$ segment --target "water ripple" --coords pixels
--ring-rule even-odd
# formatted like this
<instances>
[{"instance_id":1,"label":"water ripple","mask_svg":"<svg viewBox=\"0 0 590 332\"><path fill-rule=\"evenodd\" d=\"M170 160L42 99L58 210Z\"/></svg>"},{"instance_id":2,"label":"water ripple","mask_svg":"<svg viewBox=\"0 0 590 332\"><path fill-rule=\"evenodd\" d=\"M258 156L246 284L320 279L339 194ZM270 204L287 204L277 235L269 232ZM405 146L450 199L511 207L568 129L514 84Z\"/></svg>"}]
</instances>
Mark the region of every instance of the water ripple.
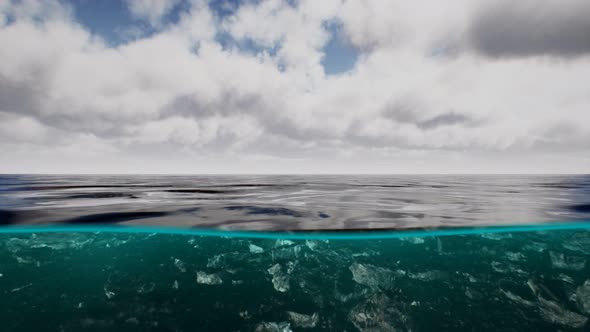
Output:
<instances>
[{"instance_id":1,"label":"water ripple","mask_svg":"<svg viewBox=\"0 0 590 332\"><path fill-rule=\"evenodd\" d=\"M172 227L200 227L242 230L323 230L397 229L501 225L536 223L554 220L582 220L590 217L590 176L549 176L545 175L523 176L457 176L426 175L416 176L319 176L294 176L136 176L92 175L69 176L57 175L0 175L0 224L32 224L36 225L78 223L110 223Z\"/></svg>"}]
</instances>

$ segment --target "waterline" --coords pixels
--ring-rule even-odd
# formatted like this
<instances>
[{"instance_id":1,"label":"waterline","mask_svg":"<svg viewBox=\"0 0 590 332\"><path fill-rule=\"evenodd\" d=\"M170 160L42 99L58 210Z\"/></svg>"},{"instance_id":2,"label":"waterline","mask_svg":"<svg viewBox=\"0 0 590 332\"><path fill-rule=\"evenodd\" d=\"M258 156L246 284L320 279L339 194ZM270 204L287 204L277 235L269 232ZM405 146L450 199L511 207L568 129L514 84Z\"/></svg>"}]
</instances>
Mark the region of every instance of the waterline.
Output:
<instances>
[{"instance_id":1,"label":"waterline","mask_svg":"<svg viewBox=\"0 0 590 332\"><path fill-rule=\"evenodd\" d=\"M145 233L168 234L202 236L236 238L265 239L310 240L349 240L394 239L417 237L431 237L501 233L532 232L569 230L583 230L590 229L590 220L578 220L576 221L558 221L540 224L501 226L493 226L462 228L456 228L397 230L338 231L297 231L293 232L283 231L272 232L266 231L247 231L201 228L192 228L149 226L90 225L83 226L79 225L53 225L31 226L4 226L0 228L0 234L21 233L48 233L71 232L88 232L93 233L98 232L121 233Z\"/></svg>"}]
</instances>

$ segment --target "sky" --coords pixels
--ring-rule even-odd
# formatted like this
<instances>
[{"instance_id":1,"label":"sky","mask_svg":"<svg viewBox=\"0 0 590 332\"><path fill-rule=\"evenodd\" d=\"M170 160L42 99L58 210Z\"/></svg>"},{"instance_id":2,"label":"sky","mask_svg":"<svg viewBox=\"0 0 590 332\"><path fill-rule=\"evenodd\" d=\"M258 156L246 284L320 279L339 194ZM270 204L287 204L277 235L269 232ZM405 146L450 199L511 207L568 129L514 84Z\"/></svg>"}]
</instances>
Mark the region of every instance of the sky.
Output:
<instances>
[{"instance_id":1,"label":"sky","mask_svg":"<svg viewBox=\"0 0 590 332\"><path fill-rule=\"evenodd\" d=\"M110 0L5 0L0 3L0 173L145 173L158 174L345 173L378 174L515 173L590 173L590 0L458 0L454 1L342 0L219 0Z\"/></svg>"}]
</instances>

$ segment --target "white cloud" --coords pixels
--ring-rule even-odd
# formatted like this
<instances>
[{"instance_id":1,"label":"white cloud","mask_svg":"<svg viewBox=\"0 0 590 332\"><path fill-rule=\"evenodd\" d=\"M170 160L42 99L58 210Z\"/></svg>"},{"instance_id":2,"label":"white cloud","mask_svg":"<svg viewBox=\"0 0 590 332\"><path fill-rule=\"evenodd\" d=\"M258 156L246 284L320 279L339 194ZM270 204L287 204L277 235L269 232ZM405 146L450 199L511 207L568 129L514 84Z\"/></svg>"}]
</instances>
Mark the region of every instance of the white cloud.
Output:
<instances>
[{"instance_id":1,"label":"white cloud","mask_svg":"<svg viewBox=\"0 0 590 332\"><path fill-rule=\"evenodd\" d=\"M125 156L140 171L153 172L156 167L189 170L190 166L176 168L157 160L160 155L183 166L197 162L210 168L198 170L240 172L242 163L254 167L263 159L270 163L256 169L261 172L334 171L352 172L463 171L507 171L522 172L529 158L531 171L579 171L590 167L589 95L585 83L590 74L590 61L586 56L560 58L527 52L525 56L495 57L480 53L472 43L473 29L487 6L473 0L444 4L424 0L414 3L399 1L299 1L296 6L277 0L242 5L230 17L217 18L204 1L195 1L176 23L162 27L153 36L132 40L112 48L73 19L70 8L56 1L29 0L0 5L4 24L0 24L0 106L1 162L9 172L28 160L59 163L42 152L59 145L56 151L66 158L91 154L90 162L70 163L71 171L116 171L92 158L101 156L106 160L118 160ZM340 21L345 38L362 53L351 72L326 77L321 62L331 32L324 26L331 21ZM177 2L129 1L131 12L157 25ZM223 49L215 40L216 33L227 32L237 40L250 40L264 48L276 48L276 53Z\"/></svg>"},{"instance_id":2,"label":"white cloud","mask_svg":"<svg viewBox=\"0 0 590 332\"><path fill-rule=\"evenodd\" d=\"M0 13L4 18L9 17L21 21L27 21L51 19L58 20L68 20L72 15L71 7L57 0L48 0L44 1L34 0L7 0L0 3Z\"/></svg>"},{"instance_id":3,"label":"white cloud","mask_svg":"<svg viewBox=\"0 0 590 332\"><path fill-rule=\"evenodd\" d=\"M172 9L180 3L180 0L126 0L130 13L136 17L143 19L145 19L155 26L160 25L164 16L168 14Z\"/></svg>"}]
</instances>

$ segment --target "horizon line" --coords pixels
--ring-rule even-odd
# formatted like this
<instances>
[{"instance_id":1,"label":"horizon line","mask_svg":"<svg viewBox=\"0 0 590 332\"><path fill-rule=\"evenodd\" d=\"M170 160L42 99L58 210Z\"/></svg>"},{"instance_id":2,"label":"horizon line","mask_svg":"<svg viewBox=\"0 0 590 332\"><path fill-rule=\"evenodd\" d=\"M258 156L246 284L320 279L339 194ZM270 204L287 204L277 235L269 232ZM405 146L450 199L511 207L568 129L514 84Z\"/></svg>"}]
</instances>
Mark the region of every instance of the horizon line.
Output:
<instances>
[{"instance_id":1,"label":"horizon line","mask_svg":"<svg viewBox=\"0 0 590 332\"><path fill-rule=\"evenodd\" d=\"M547 175L551 176L562 175L590 175L590 173L569 173L563 172L549 173L545 172L517 173L500 172L496 173L490 172L484 172L478 173L474 172L456 173L452 172L442 173L430 172L416 173L404 172L392 173L380 173L382 172L369 173L331 172L333 173L315 172L311 172L307 173L303 172L298 173L294 172L279 172L275 173L271 172L263 173L240 173L228 172L210 173L206 172L200 173L189 173L182 172L174 173L168 172L164 173L138 172L99 172L95 173L79 172L50 173L36 172L25 172L21 173L13 172L0 172L0 176L7 175L155 175L184 176L240 176L263 175L349 175L361 176L380 175L389 175L393 176L406 175L416 176L425 175L439 175L443 176L450 175L487 175L491 176L502 175Z\"/></svg>"}]
</instances>

